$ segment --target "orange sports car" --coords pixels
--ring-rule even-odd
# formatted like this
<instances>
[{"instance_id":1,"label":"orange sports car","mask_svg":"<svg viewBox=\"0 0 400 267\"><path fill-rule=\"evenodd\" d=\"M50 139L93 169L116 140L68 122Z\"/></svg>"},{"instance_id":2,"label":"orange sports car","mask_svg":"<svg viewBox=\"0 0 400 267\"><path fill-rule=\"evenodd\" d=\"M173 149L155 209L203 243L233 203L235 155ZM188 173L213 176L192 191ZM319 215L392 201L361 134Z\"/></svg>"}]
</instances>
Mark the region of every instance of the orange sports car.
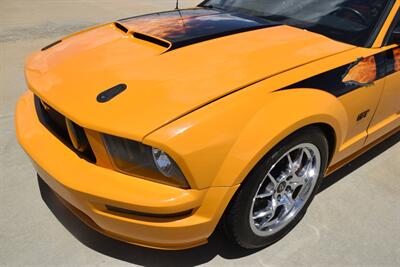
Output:
<instances>
[{"instance_id":1,"label":"orange sports car","mask_svg":"<svg viewBox=\"0 0 400 267\"><path fill-rule=\"evenodd\" d=\"M245 248L263 247L280 239L302 219L324 177L400 129L400 0L251 0L206 0L195 8L175 10L128 18L87 29L61 39L28 57L25 69L28 91L19 100L16 113L16 128L19 142L30 157L39 176L79 218L97 230L114 238L144 246L166 249L182 249L204 244L219 224L230 239Z\"/></svg>"}]
</instances>

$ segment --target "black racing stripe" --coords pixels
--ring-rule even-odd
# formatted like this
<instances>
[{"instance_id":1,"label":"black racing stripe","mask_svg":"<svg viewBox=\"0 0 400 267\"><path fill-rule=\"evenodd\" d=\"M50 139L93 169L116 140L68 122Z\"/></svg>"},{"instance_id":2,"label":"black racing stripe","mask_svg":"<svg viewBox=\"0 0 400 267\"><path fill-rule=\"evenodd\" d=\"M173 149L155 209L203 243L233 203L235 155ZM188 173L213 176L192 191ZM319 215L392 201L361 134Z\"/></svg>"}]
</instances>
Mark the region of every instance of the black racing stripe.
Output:
<instances>
[{"instance_id":1,"label":"black racing stripe","mask_svg":"<svg viewBox=\"0 0 400 267\"><path fill-rule=\"evenodd\" d=\"M393 72L394 68L394 64L393 53L390 49L390 51L386 51L381 53L376 54L375 57L376 64L377 70L377 75L376 80L382 79L388 75L388 71L391 67L392 71L390 72ZM388 64L387 58L389 57L386 55L392 55L391 57L392 59L391 63ZM389 66L391 65L392 67Z\"/></svg>"},{"instance_id":2,"label":"black racing stripe","mask_svg":"<svg viewBox=\"0 0 400 267\"><path fill-rule=\"evenodd\" d=\"M375 60L376 71L376 75L375 79L367 83L361 83L354 81L350 81L344 82L345 78L353 68L357 66L362 61L366 58L361 58L352 63L341 66L331 70L303 80L278 90L278 91L302 88L316 89L325 91L337 97L339 97L358 89L369 86L375 82L395 72L395 59L393 50L388 50L372 56Z\"/></svg>"},{"instance_id":3,"label":"black racing stripe","mask_svg":"<svg viewBox=\"0 0 400 267\"><path fill-rule=\"evenodd\" d=\"M192 9L182 9L156 13L120 20L117 22L126 28L144 35L153 36L157 38L165 40L172 44L170 50L222 37L249 31L272 27L281 25L280 23L274 22L259 18L248 16L244 14L204 8L196 8Z\"/></svg>"},{"instance_id":4,"label":"black racing stripe","mask_svg":"<svg viewBox=\"0 0 400 267\"><path fill-rule=\"evenodd\" d=\"M391 51L387 51L384 56L384 61L386 69L385 70L385 76L387 76L395 72L396 72L395 67L395 63L394 50L389 50Z\"/></svg>"},{"instance_id":5,"label":"black racing stripe","mask_svg":"<svg viewBox=\"0 0 400 267\"><path fill-rule=\"evenodd\" d=\"M172 47L169 50L169 51L186 46L202 42L227 36L250 31L271 27L271 25L261 25L257 26L254 26L246 28L241 28L223 32L211 34L206 35L183 40L172 43Z\"/></svg>"},{"instance_id":6,"label":"black racing stripe","mask_svg":"<svg viewBox=\"0 0 400 267\"><path fill-rule=\"evenodd\" d=\"M320 74L293 84L279 90L285 90L303 88L319 89L327 92L338 97L358 88L360 86L353 84L346 84L342 82L342 77L348 70L351 64L345 65L326 72Z\"/></svg>"}]
</instances>

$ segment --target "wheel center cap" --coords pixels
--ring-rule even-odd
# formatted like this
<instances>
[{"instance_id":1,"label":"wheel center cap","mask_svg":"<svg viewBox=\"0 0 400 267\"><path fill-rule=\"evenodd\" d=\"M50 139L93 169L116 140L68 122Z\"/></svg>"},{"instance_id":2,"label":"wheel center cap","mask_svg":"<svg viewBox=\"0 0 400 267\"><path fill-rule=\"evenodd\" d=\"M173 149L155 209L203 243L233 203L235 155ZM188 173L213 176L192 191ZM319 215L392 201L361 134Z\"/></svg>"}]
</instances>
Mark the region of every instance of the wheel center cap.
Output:
<instances>
[{"instance_id":1,"label":"wheel center cap","mask_svg":"<svg viewBox=\"0 0 400 267\"><path fill-rule=\"evenodd\" d=\"M277 192L279 193L283 192L286 186L286 182L283 182L279 184L277 188Z\"/></svg>"}]
</instances>

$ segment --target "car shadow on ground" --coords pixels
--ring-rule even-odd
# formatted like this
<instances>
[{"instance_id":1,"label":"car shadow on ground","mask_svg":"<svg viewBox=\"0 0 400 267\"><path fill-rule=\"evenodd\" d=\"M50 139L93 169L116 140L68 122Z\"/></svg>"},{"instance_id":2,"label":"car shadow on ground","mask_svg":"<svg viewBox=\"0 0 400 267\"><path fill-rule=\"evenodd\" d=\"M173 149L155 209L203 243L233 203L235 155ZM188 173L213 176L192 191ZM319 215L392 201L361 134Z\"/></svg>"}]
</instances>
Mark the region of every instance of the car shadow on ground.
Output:
<instances>
[{"instance_id":1,"label":"car shadow on ground","mask_svg":"<svg viewBox=\"0 0 400 267\"><path fill-rule=\"evenodd\" d=\"M227 240L218 228L210 238L208 243L200 247L179 251L164 251L140 247L109 238L91 229L74 216L59 200L45 183L39 179L39 184L41 195L45 203L54 215L65 228L78 240L86 246L98 252L123 261L145 266L193 266L208 262L218 255L226 259L233 259L245 257L258 251L259 250L246 250L234 245ZM320 193L327 189L357 169L376 157L396 144L400 141L400 132L399 132L337 171L324 179L319 192Z\"/></svg>"},{"instance_id":2,"label":"car shadow on ground","mask_svg":"<svg viewBox=\"0 0 400 267\"><path fill-rule=\"evenodd\" d=\"M320 193L327 189L347 176L356 170L370 161L395 145L400 141L400 132L396 133L381 143L371 149L357 158L330 175L325 178L322 183L319 189L319 193Z\"/></svg>"},{"instance_id":3,"label":"car shadow on ground","mask_svg":"<svg viewBox=\"0 0 400 267\"><path fill-rule=\"evenodd\" d=\"M210 238L208 243L202 246L190 249L179 251L164 251L155 249L145 248L129 244L107 237L97 232L82 222L63 205L58 198L45 182L38 178L40 192L43 200L52 213L65 228L77 239L86 246L98 252L120 260L144 266L193 266L208 262L218 255L227 259L240 258L251 254L255 252L254 250L246 250L234 245L227 240L218 228Z\"/></svg>"}]
</instances>

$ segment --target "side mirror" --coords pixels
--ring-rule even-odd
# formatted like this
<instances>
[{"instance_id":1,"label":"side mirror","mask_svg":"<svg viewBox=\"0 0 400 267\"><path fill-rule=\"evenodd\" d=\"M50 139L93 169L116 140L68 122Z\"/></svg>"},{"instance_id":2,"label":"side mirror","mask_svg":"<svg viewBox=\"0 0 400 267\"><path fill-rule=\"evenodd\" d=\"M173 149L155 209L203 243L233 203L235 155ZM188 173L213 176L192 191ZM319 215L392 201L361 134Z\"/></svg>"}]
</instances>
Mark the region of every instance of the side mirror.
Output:
<instances>
[{"instance_id":1,"label":"side mirror","mask_svg":"<svg viewBox=\"0 0 400 267\"><path fill-rule=\"evenodd\" d=\"M391 43L398 44L400 44L400 26L399 26L395 28L392 33L391 39Z\"/></svg>"}]
</instances>

